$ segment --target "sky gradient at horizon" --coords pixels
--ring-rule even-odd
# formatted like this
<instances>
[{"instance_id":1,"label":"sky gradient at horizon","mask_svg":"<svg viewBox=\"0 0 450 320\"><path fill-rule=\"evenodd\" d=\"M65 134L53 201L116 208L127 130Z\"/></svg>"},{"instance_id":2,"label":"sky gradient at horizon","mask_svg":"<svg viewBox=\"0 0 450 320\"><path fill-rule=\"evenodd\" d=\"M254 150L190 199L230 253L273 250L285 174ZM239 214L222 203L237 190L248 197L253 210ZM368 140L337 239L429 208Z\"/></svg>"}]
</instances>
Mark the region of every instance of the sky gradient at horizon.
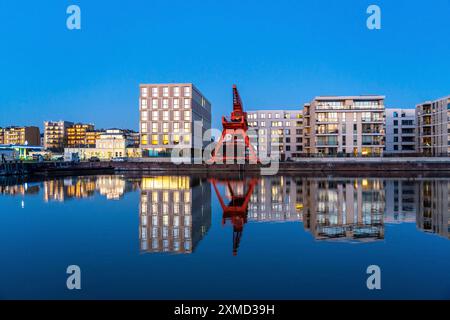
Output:
<instances>
[{"instance_id":1,"label":"sky gradient at horizon","mask_svg":"<svg viewBox=\"0 0 450 320\"><path fill-rule=\"evenodd\" d=\"M44 120L63 120L93 123L99 128L119 127L138 130L138 96L140 83L193 82L213 104L213 126L220 127L221 116L231 111L231 87L236 82L247 110L264 109L298 108L318 95L344 95L377 94L386 95L386 107L413 108L417 103L450 95L450 0L425 1L421 0L301 1L295 0L263 1L183 1L179 0L163 1L49 0L43 5L37 2L4 0L0 4L0 71L0 127L12 125L42 125ZM72 4L80 5L82 12L82 31L71 31L66 28L66 8ZM374 31L366 29L366 9L371 4L380 5L382 12L382 30Z\"/></svg>"}]
</instances>

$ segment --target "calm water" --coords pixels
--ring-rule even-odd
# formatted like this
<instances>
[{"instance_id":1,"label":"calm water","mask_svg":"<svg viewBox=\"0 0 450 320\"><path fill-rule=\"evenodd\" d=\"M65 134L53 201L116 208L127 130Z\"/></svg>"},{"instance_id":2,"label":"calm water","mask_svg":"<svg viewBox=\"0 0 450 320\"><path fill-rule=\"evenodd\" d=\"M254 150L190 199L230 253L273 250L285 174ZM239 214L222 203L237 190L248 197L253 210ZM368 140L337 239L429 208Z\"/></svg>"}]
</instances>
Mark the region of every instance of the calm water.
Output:
<instances>
[{"instance_id":1,"label":"calm water","mask_svg":"<svg viewBox=\"0 0 450 320\"><path fill-rule=\"evenodd\" d=\"M0 180L0 298L114 299L118 298L173 299L241 299L360 298L365 299L426 298L450 299L450 278L449 203L450 179L413 179L276 177L227 181L221 180L208 180L193 176L153 176L133 178L121 176L91 176L85 177L56 178L35 182ZM66 287L66 267L79 264L82 274L82 291L69 291ZM369 291L366 286L366 268L370 265L380 265L382 291Z\"/></svg>"}]
</instances>

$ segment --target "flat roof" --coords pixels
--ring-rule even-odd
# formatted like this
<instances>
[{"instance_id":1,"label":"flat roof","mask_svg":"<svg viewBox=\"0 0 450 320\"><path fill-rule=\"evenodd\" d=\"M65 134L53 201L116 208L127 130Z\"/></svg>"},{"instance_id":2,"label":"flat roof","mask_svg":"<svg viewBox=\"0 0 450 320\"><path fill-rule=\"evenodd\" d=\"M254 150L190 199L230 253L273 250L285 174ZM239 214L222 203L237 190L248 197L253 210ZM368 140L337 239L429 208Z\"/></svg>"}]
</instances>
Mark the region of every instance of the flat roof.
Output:
<instances>
[{"instance_id":1,"label":"flat roof","mask_svg":"<svg viewBox=\"0 0 450 320\"><path fill-rule=\"evenodd\" d=\"M367 95L347 96L335 96L331 95L329 96L317 96L313 99L316 100L324 100L328 101L339 100L377 100L384 99L387 97L383 95Z\"/></svg>"}]
</instances>

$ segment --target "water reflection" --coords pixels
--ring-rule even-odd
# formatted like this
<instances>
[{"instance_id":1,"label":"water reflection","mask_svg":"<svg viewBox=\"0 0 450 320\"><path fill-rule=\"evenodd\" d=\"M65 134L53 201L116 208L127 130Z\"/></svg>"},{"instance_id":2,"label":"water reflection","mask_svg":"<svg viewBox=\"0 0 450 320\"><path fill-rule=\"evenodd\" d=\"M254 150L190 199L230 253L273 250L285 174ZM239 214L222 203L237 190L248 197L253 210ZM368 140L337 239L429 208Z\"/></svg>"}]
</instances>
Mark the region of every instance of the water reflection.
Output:
<instances>
[{"instance_id":1,"label":"water reflection","mask_svg":"<svg viewBox=\"0 0 450 320\"><path fill-rule=\"evenodd\" d=\"M139 215L139 230L140 250L144 253L192 253L210 229L212 213L211 202L218 200L223 212L213 212L222 215L222 223L233 228L233 254L237 254L243 236L245 225L249 223L298 223L318 241L343 241L363 243L383 240L385 236L385 224L416 223L417 229L423 232L435 234L450 239L449 179L435 178L397 179L363 178L335 178L331 177L317 178L286 176L232 179L209 179L192 176L158 176L133 178L116 175L91 176L48 179L44 181L14 178L0 178L0 194L22 198L24 207L27 196L41 196L44 202L60 202L97 196L111 200L120 200L129 192L140 192ZM212 197L212 187L215 192L214 201Z\"/></svg>"},{"instance_id":2,"label":"water reflection","mask_svg":"<svg viewBox=\"0 0 450 320\"><path fill-rule=\"evenodd\" d=\"M142 251L153 253L159 252L182 253L192 253L196 246L209 230L211 223L211 186L206 181L186 176L176 177L161 176L142 178L140 204L140 243Z\"/></svg>"}]
</instances>

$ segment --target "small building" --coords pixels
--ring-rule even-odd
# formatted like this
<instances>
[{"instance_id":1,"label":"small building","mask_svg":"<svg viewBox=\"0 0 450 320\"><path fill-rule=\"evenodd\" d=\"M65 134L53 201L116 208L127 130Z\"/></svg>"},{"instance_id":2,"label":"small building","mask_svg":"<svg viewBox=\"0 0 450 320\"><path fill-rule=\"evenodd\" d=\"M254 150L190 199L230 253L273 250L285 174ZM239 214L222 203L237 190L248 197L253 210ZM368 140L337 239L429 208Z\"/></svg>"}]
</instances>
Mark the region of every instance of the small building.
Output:
<instances>
[{"instance_id":1,"label":"small building","mask_svg":"<svg viewBox=\"0 0 450 320\"><path fill-rule=\"evenodd\" d=\"M96 144L94 148L65 148L65 154L71 154L78 153L80 160L87 160L93 157L97 157L102 160L109 160L115 158L120 158L124 157L133 158L141 157L141 153L140 149L135 147L135 142L134 138L129 136L127 130L114 129L110 129L99 135L101 136L96 140Z\"/></svg>"}]
</instances>

